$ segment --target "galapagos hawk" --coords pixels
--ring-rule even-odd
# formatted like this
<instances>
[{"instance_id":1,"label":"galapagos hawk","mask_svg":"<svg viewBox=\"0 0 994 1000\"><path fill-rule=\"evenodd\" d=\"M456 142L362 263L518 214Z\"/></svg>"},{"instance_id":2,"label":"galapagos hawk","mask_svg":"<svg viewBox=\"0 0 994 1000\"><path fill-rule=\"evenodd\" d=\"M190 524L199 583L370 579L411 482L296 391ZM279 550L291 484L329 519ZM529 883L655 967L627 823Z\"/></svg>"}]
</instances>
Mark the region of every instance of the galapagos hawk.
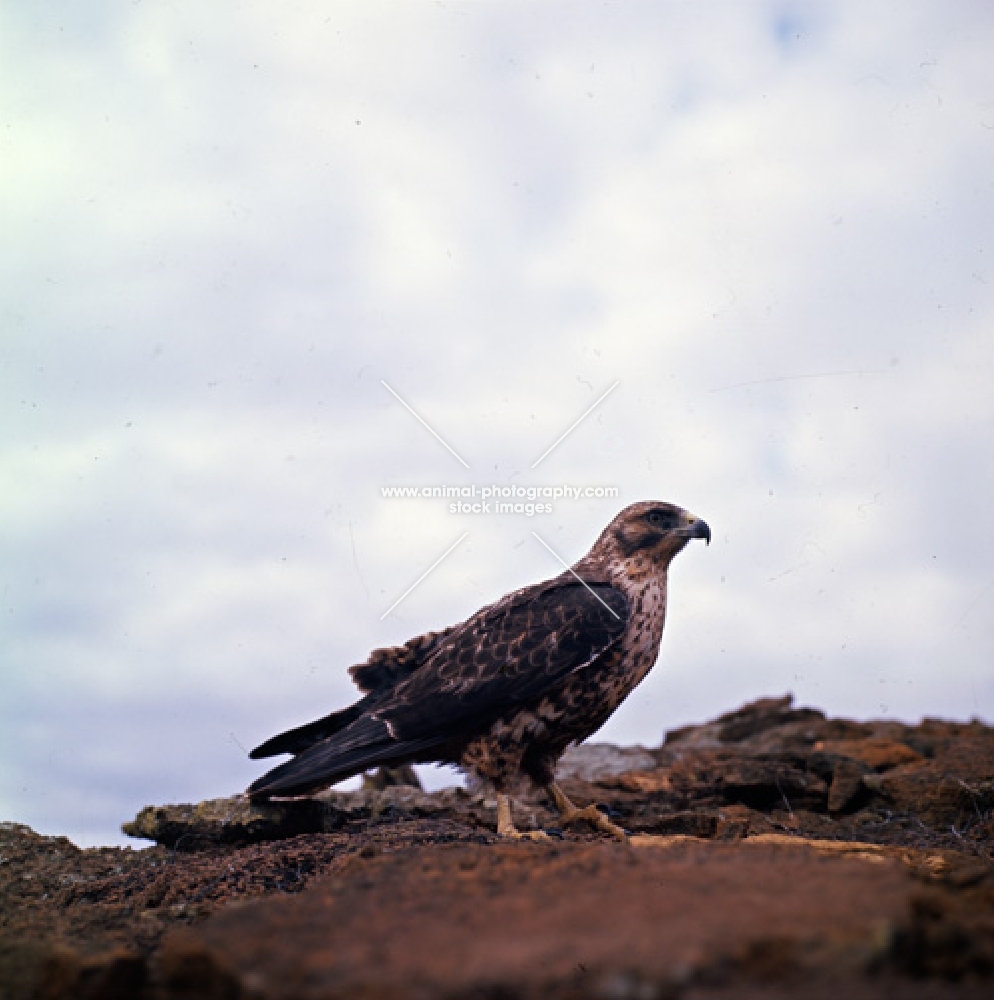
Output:
<instances>
[{"instance_id":1,"label":"galapagos hawk","mask_svg":"<svg viewBox=\"0 0 994 1000\"><path fill-rule=\"evenodd\" d=\"M577 808L553 780L556 763L565 750L596 732L655 664L665 619L668 565L692 538L710 541L709 525L675 505L651 501L629 505L610 522L585 556L557 577L513 591L455 626L411 639L401 646L373 650L366 662L352 666L349 671L364 696L353 705L272 738L250 752L253 759L288 753L295 755L256 780L247 791L253 800L306 795L374 767L430 762L455 764L492 783L497 793L499 836L515 838L544 836L518 833L512 821L508 791L522 775L546 790L565 824L583 820L623 840L626 834L595 807Z\"/></svg>"}]
</instances>

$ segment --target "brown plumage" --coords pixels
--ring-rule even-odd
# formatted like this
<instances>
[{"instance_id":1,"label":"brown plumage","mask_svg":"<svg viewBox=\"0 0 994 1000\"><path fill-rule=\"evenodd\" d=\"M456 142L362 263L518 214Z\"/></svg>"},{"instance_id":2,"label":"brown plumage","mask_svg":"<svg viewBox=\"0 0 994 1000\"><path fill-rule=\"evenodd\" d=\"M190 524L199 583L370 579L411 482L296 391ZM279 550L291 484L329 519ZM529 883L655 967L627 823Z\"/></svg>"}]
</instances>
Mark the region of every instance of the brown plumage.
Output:
<instances>
[{"instance_id":1,"label":"brown plumage","mask_svg":"<svg viewBox=\"0 0 994 1000\"><path fill-rule=\"evenodd\" d=\"M456 764L492 782L498 794L498 833L516 837L506 792L521 774L548 790L565 823L583 819L619 837L625 834L595 809L577 810L554 782L554 766L565 749L594 733L650 670L656 659L665 619L667 567L693 537L710 541L709 525L680 508L661 502L640 502L625 508L609 523L586 556L555 578L514 591L457 625L414 638L401 646L375 650L366 662L349 668L364 697L349 708L274 737L251 752L253 759L291 752L295 758L269 771L248 789L254 800L311 793L373 767L428 761Z\"/></svg>"}]
</instances>

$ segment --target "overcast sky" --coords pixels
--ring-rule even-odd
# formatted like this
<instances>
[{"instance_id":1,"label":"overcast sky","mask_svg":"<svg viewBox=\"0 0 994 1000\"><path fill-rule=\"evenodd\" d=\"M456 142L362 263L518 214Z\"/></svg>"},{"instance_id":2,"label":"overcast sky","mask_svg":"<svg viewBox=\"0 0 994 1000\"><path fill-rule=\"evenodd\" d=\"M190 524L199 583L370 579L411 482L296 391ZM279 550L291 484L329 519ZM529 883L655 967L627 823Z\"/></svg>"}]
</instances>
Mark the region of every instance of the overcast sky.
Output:
<instances>
[{"instance_id":1,"label":"overcast sky","mask_svg":"<svg viewBox=\"0 0 994 1000\"><path fill-rule=\"evenodd\" d=\"M376 648L455 622L507 591L561 570L532 532L572 563L623 505L643 498L678 502L711 523L713 545L691 545L672 567L670 612L659 665L597 738L658 745L666 729L706 719L755 697L793 692L799 702L853 718L994 717L992 495L994 491L994 11L989 3L302 3L3 3L0 18L0 816L87 844L120 842L119 825L145 804L229 795L263 771L244 752L277 731L346 704L353 691L345 668ZM558 501L543 515L449 514L448 500L383 498L384 485L617 486L617 497ZM384 387L384 382L444 440L444 446ZM449 554L387 615L383 614L451 547ZM589 408L590 412L534 469L530 467Z\"/></svg>"}]
</instances>

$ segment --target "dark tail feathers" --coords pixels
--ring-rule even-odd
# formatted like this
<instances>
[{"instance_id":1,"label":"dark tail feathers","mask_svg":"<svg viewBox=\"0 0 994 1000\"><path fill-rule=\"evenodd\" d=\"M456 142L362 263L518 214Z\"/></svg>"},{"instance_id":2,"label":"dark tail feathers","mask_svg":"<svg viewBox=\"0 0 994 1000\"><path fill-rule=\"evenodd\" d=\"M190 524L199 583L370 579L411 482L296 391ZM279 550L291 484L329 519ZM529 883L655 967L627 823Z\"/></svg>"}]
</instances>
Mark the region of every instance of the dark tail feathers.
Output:
<instances>
[{"instance_id":1,"label":"dark tail feathers","mask_svg":"<svg viewBox=\"0 0 994 1000\"><path fill-rule=\"evenodd\" d=\"M366 697L350 707L331 714L323 718L274 736L250 752L248 757L255 759L270 757L283 753L300 754L314 745L346 728L362 716L369 707L370 697Z\"/></svg>"},{"instance_id":2,"label":"dark tail feathers","mask_svg":"<svg viewBox=\"0 0 994 1000\"><path fill-rule=\"evenodd\" d=\"M252 800L263 800L275 796L298 796L317 791L375 766L390 766L416 759L419 753L439 744L437 736L401 743L394 739L383 722L367 716L333 738L312 745L298 756L272 769L253 783L247 791Z\"/></svg>"}]
</instances>

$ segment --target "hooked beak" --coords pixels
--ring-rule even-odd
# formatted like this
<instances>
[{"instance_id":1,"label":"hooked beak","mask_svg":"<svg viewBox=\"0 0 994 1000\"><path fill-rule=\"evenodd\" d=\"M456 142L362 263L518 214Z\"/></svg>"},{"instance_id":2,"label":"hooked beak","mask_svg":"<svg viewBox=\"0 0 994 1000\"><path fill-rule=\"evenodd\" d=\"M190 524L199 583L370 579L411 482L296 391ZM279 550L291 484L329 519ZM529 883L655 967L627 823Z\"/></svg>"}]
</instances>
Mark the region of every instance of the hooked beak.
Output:
<instances>
[{"instance_id":1,"label":"hooked beak","mask_svg":"<svg viewBox=\"0 0 994 1000\"><path fill-rule=\"evenodd\" d=\"M702 519L691 516L689 522L686 532L686 537L693 539L704 539L706 544L710 545L711 535L711 530L708 524Z\"/></svg>"}]
</instances>

